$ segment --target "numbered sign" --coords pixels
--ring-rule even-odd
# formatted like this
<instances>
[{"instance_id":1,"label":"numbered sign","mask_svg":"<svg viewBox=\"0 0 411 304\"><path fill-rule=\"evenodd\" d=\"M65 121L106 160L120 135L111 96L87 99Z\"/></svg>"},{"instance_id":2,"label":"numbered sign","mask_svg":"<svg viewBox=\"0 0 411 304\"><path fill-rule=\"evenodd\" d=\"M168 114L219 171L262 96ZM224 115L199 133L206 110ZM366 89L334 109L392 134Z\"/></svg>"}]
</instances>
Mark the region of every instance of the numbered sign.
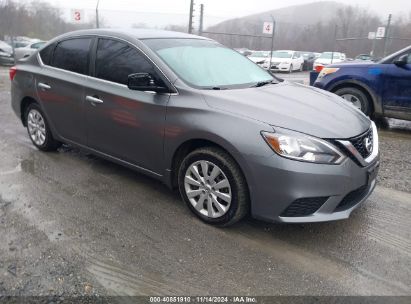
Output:
<instances>
[{"instance_id":1,"label":"numbered sign","mask_svg":"<svg viewBox=\"0 0 411 304\"><path fill-rule=\"evenodd\" d=\"M385 33L386 31L385 27L378 27L376 34L376 36L377 40L379 38L383 38L385 37Z\"/></svg>"},{"instance_id":2,"label":"numbered sign","mask_svg":"<svg viewBox=\"0 0 411 304\"><path fill-rule=\"evenodd\" d=\"M71 12L71 17L72 21L76 23L80 23L84 21L84 10L80 9L72 9Z\"/></svg>"},{"instance_id":3,"label":"numbered sign","mask_svg":"<svg viewBox=\"0 0 411 304\"><path fill-rule=\"evenodd\" d=\"M263 27L263 34L268 34L272 35L273 33L273 28L274 26L272 22L264 22Z\"/></svg>"}]
</instances>

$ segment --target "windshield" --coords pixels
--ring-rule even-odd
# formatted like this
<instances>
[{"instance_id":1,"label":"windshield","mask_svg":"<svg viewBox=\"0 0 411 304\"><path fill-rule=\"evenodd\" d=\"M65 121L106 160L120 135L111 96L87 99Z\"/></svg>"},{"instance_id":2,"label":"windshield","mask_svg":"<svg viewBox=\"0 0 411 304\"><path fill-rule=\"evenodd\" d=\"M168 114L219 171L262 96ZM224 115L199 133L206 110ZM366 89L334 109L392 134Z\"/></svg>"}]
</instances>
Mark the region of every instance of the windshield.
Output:
<instances>
[{"instance_id":1,"label":"windshield","mask_svg":"<svg viewBox=\"0 0 411 304\"><path fill-rule=\"evenodd\" d=\"M271 57L276 58L292 58L292 53L280 51L275 51L274 53L273 51L273 56Z\"/></svg>"},{"instance_id":2,"label":"windshield","mask_svg":"<svg viewBox=\"0 0 411 304\"><path fill-rule=\"evenodd\" d=\"M275 79L269 73L252 62L234 50L225 47L214 41L198 39L147 39L143 42L149 47L184 81L193 86L198 88L211 89L246 87L262 82L272 81Z\"/></svg>"},{"instance_id":3,"label":"windshield","mask_svg":"<svg viewBox=\"0 0 411 304\"><path fill-rule=\"evenodd\" d=\"M331 59L332 57L332 55L334 55L333 58L336 59L340 59L340 54L336 53L329 52L325 52L324 54L323 52L319 58L326 59Z\"/></svg>"},{"instance_id":4,"label":"windshield","mask_svg":"<svg viewBox=\"0 0 411 304\"><path fill-rule=\"evenodd\" d=\"M250 56L251 57L258 57L265 58L269 56L269 52L258 51L256 52L252 52Z\"/></svg>"}]
</instances>

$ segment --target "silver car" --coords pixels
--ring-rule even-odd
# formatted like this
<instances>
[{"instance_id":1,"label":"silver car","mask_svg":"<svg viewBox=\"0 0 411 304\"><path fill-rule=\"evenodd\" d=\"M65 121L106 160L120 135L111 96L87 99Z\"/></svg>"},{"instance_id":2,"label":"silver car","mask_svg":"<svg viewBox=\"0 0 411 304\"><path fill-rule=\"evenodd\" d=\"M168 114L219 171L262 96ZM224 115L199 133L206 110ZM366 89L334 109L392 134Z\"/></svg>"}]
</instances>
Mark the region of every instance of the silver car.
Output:
<instances>
[{"instance_id":1,"label":"silver car","mask_svg":"<svg viewBox=\"0 0 411 304\"><path fill-rule=\"evenodd\" d=\"M209 39L181 33L152 30L88 30L69 33L55 38L38 52L23 60L10 70L13 109L28 131L31 140L38 149L44 151L54 151L63 143L75 146L158 179L172 188L178 188L183 199L194 214L210 225L229 226L248 214L262 220L294 223L327 221L347 218L374 190L379 165L378 136L375 125L359 111L340 97L322 90L280 80L240 54Z\"/></svg>"}]
</instances>

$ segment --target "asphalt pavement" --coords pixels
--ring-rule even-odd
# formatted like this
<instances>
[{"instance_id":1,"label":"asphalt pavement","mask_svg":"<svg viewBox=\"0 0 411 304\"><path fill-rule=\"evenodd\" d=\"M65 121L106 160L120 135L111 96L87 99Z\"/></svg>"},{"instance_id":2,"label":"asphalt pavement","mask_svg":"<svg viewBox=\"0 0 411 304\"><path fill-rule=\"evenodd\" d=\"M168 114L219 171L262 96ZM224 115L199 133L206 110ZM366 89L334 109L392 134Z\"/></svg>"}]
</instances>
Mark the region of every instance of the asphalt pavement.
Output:
<instances>
[{"instance_id":1,"label":"asphalt pavement","mask_svg":"<svg viewBox=\"0 0 411 304\"><path fill-rule=\"evenodd\" d=\"M54 295L64 298L81 295L378 295L411 295L411 122L390 120L388 129L380 130L381 150L381 169L377 188L365 204L354 212L350 219L336 222L298 225L270 224L247 219L230 228L222 229L211 227L197 220L180 200L179 195L155 180L94 156L65 145L56 153L43 153L33 147L25 130L10 108L9 79L5 67L0 70L0 295Z\"/></svg>"}]
</instances>

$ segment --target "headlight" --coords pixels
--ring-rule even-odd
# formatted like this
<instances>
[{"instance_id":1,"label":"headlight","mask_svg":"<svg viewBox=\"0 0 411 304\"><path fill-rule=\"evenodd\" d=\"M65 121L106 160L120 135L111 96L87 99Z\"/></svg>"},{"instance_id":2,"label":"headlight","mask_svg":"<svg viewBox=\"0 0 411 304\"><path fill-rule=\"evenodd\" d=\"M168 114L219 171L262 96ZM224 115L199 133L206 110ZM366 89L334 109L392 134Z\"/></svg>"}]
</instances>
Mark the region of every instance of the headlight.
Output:
<instances>
[{"instance_id":1,"label":"headlight","mask_svg":"<svg viewBox=\"0 0 411 304\"><path fill-rule=\"evenodd\" d=\"M314 163L327 164L341 164L345 157L336 147L324 140L306 135L300 133L279 128L276 128L276 133L266 132L262 132L263 137L271 148L278 154L283 157L295 160Z\"/></svg>"},{"instance_id":2,"label":"headlight","mask_svg":"<svg viewBox=\"0 0 411 304\"><path fill-rule=\"evenodd\" d=\"M326 76L327 75L332 74L338 71L340 69L338 68L323 68L318 76L319 80L320 79Z\"/></svg>"}]
</instances>

